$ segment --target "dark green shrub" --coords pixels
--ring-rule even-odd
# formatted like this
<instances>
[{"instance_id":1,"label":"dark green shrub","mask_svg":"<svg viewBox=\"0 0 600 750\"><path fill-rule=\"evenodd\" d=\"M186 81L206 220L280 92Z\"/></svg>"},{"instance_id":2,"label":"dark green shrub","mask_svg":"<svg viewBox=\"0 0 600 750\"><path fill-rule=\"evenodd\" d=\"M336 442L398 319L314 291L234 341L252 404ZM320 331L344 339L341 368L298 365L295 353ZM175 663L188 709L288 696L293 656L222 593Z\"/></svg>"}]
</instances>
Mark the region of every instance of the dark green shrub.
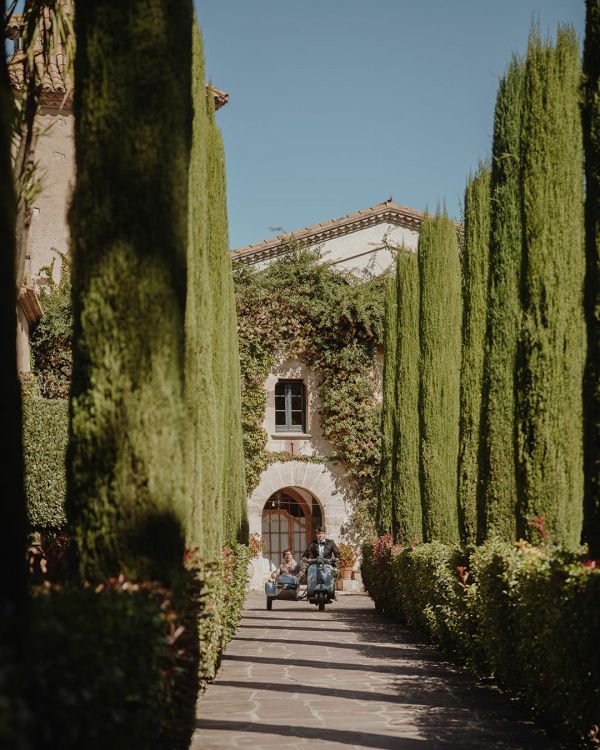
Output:
<instances>
[{"instance_id":1,"label":"dark green shrub","mask_svg":"<svg viewBox=\"0 0 600 750\"><path fill-rule=\"evenodd\" d=\"M65 465L68 436L68 402L60 399L25 399L23 403L23 444L25 463L25 480L29 528L36 531L53 532L61 530L67 524L64 507L66 492L66 469Z\"/></svg>"},{"instance_id":2,"label":"dark green shrub","mask_svg":"<svg viewBox=\"0 0 600 750\"><path fill-rule=\"evenodd\" d=\"M364 582L378 609L425 634L437 645L484 676L493 675L500 686L519 698L558 730L571 746L598 747L600 707L600 652L597 647L600 624L600 567L578 554L550 544L535 547L523 542L513 545L494 540L472 550L468 558L457 550L440 544L427 544L412 548L392 547L390 536L364 548L362 570Z\"/></svg>"},{"instance_id":3,"label":"dark green shrub","mask_svg":"<svg viewBox=\"0 0 600 750\"><path fill-rule=\"evenodd\" d=\"M465 626L464 608L465 590L455 568L465 561L460 551L437 542L410 547L392 546L390 541L380 540L378 546L365 545L363 549L362 573L365 587L376 603L379 610L397 619L427 636L437 645L458 656L462 655Z\"/></svg>"},{"instance_id":4,"label":"dark green shrub","mask_svg":"<svg viewBox=\"0 0 600 750\"><path fill-rule=\"evenodd\" d=\"M108 747L125 750L187 750L193 727L197 692L198 644L195 624L197 615L191 590L198 586L191 580L179 596L155 584L131 584L121 577L94 588L43 586L33 591L31 633L29 647L29 688L30 730L33 746L42 750L93 748L104 750Z\"/></svg>"}]
</instances>

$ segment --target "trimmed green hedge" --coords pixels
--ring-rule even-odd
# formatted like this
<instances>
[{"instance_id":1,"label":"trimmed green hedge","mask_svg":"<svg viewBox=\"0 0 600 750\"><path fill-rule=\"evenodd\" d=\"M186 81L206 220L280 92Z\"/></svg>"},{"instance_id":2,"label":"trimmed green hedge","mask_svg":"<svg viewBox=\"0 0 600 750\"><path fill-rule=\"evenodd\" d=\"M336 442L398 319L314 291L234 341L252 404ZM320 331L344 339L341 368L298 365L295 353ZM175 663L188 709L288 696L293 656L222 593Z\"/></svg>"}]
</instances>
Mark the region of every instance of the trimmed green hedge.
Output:
<instances>
[{"instance_id":1,"label":"trimmed green hedge","mask_svg":"<svg viewBox=\"0 0 600 750\"><path fill-rule=\"evenodd\" d=\"M200 644L200 684L202 688L215 677L223 651L232 637L239 623L245 598L248 579L248 566L253 556L249 547L236 543L231 549L225 548L220 551L214 561L204 566L202 594L203 616L199 624Z\"/></svg>"},{"instance_id":2,"label":"trimmed green hedge","mask_svg":"<svg viewBox=\"0 0 600 750\"><path fill-rule=\"evenodd\" d=\"M30 530L53 532L61 530L66 524L64 506L66 491L66 477L65 460L68 438L68 401L59 399L23 399L23 436L26 492L28 509L28 519Z\"/></svg>"},{"instance_id":3,"label":"trimmed green hedge","mask_svg":"<svg viewBox=\"0 0 600 750\"><path fill-rule=\"evenodd\" d=\"M197 689L198 648L194 606L183 605L183 596L175 603L171 592L154 584L133 585L122 578L96 588L50 586L38 588L31 600L32 613L29 652L30 659L27 701L31 716L29 731L33 745L40 750L92 748L99 750L110 747L119 750L186 750L193 730Z\"/></svg>"},{"instance_id":4,"label":"trimmed green hedge","mask_svg":"<svg viewBox=\"0 0 600 750\"><path fill-rule=\"evenodd\" d=\"M521 542L514 545L496 541L472 549L469 553L438 543L424 544L411 548L393 547L387 534L375 544L363 546L362 576L366 587L378 610L425 634L437 645L480 674L494 676L500 686L509 690L565 735L571 745L597 747L600 736L600 651L597 647L600 630L600 569L585 563L583 556L549 544L537 547Z\"/></svg>"},{"instance_id":5,"label":"trimmed green hedge","mask_svg":"<svg viewBox=\"0 0 600 750\"><path fill-rule=\"evenodd\" d=\"M28 649L28 692L24 710L25 732L38 750L74 750L84 746L93 750L187 750L194 727L197 694L216 673L221 656L239 622L245 597L250 549L240 544L231 549L221 549L211 564L199 558L193 549L186 553L186 571L171 589L149 582L134 584L120 577L94 587L43 582L34 586L31 601L31 631Z\"/></svg>"}]
</instances>

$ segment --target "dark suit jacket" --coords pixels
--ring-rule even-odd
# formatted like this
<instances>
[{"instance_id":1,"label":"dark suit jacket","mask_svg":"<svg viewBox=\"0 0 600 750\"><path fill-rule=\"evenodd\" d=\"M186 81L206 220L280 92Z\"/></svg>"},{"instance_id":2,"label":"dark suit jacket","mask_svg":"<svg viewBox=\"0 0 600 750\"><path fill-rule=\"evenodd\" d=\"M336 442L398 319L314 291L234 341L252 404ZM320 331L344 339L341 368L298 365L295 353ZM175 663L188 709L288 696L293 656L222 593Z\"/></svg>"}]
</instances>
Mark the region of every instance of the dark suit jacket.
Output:
<instances>
[{"instance_id":1,"label":"dark suit jacket","mask_svg":"<svg viewBox=\"0 0 600 750\"><path fill-rule=\"evenodd\" d=\"M330 539L324 539L324 553L323 557L327 559L333 556L339 559L340 555L338 548L334 541ZM319 554L318 550L319 548L318 542L315 538L305 551L303 555L304 558L316 558Z\"/></svg>"}]
</instances>

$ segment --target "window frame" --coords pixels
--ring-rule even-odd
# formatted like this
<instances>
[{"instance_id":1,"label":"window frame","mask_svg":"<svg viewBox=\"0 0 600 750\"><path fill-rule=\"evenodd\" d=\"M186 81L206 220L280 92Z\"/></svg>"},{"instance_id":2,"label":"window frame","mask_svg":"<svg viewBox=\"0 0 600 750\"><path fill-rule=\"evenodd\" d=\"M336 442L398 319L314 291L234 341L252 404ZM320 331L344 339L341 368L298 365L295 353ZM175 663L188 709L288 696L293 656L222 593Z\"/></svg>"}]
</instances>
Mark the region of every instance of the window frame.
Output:
<instances>
[{"instance_id":1,"label":"window frame","mask_svg":"<svg viewBox=\"0 0 600 750\"><path fill-rule=\"evenodd\" d=\"M303 379L279 379L275 385L274 389L275 411L275 433L291 433L306 434L306 387ZM301 408L302 422L299 426L292 424L292 414L298 410L292 410L292 386L300 385ZM282 411L277 408L278 396L283 395L285 400L285 424L277 424L277 414ZM283 386L284 390L284 394L279 394L277 389Z\"/></svg>"}]
</instances>

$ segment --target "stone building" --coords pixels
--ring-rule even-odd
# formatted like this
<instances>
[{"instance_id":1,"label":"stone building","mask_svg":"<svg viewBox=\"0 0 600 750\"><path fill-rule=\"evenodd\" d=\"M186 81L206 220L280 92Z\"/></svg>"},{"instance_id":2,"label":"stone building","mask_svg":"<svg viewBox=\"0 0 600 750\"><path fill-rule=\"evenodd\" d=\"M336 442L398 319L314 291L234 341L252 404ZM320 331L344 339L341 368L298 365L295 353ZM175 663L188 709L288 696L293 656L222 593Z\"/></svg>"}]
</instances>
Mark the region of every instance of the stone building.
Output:
<instances>
[{"instance_id":1,"label":"stone building","mask_svg":"<svg viewBox=\"0 0 600 750\"><path fill-rule=\"evenodd\" d=\"M255 561L251 585L258 589L279 562L282 550L290 548L298 558L307 546L317 525L324 525L329 536L339 540L343 537L349 514L348 492L343 467L333 459L333 447L322 435L319 417L319 373L310 370L298 359L280 359L266 379L267 405L263 426L268 436L267 450L301 456L314 456L322 459L322 463L289 460L272 463L263 473L259 484L250 497L248 511L250 533L260 535L263 545L262 559ZM416 252L423 214L395 203L390 199L383 203L285 235L231 251L232 262L262 267L292 250L297 243L319 247L325 261L338 268L377 274L384 272L394 261L394 247L403 246ZM374 374L376 380L381 378L383 350L378 352L379 372Z\"/></svg>"}]
</instances>

